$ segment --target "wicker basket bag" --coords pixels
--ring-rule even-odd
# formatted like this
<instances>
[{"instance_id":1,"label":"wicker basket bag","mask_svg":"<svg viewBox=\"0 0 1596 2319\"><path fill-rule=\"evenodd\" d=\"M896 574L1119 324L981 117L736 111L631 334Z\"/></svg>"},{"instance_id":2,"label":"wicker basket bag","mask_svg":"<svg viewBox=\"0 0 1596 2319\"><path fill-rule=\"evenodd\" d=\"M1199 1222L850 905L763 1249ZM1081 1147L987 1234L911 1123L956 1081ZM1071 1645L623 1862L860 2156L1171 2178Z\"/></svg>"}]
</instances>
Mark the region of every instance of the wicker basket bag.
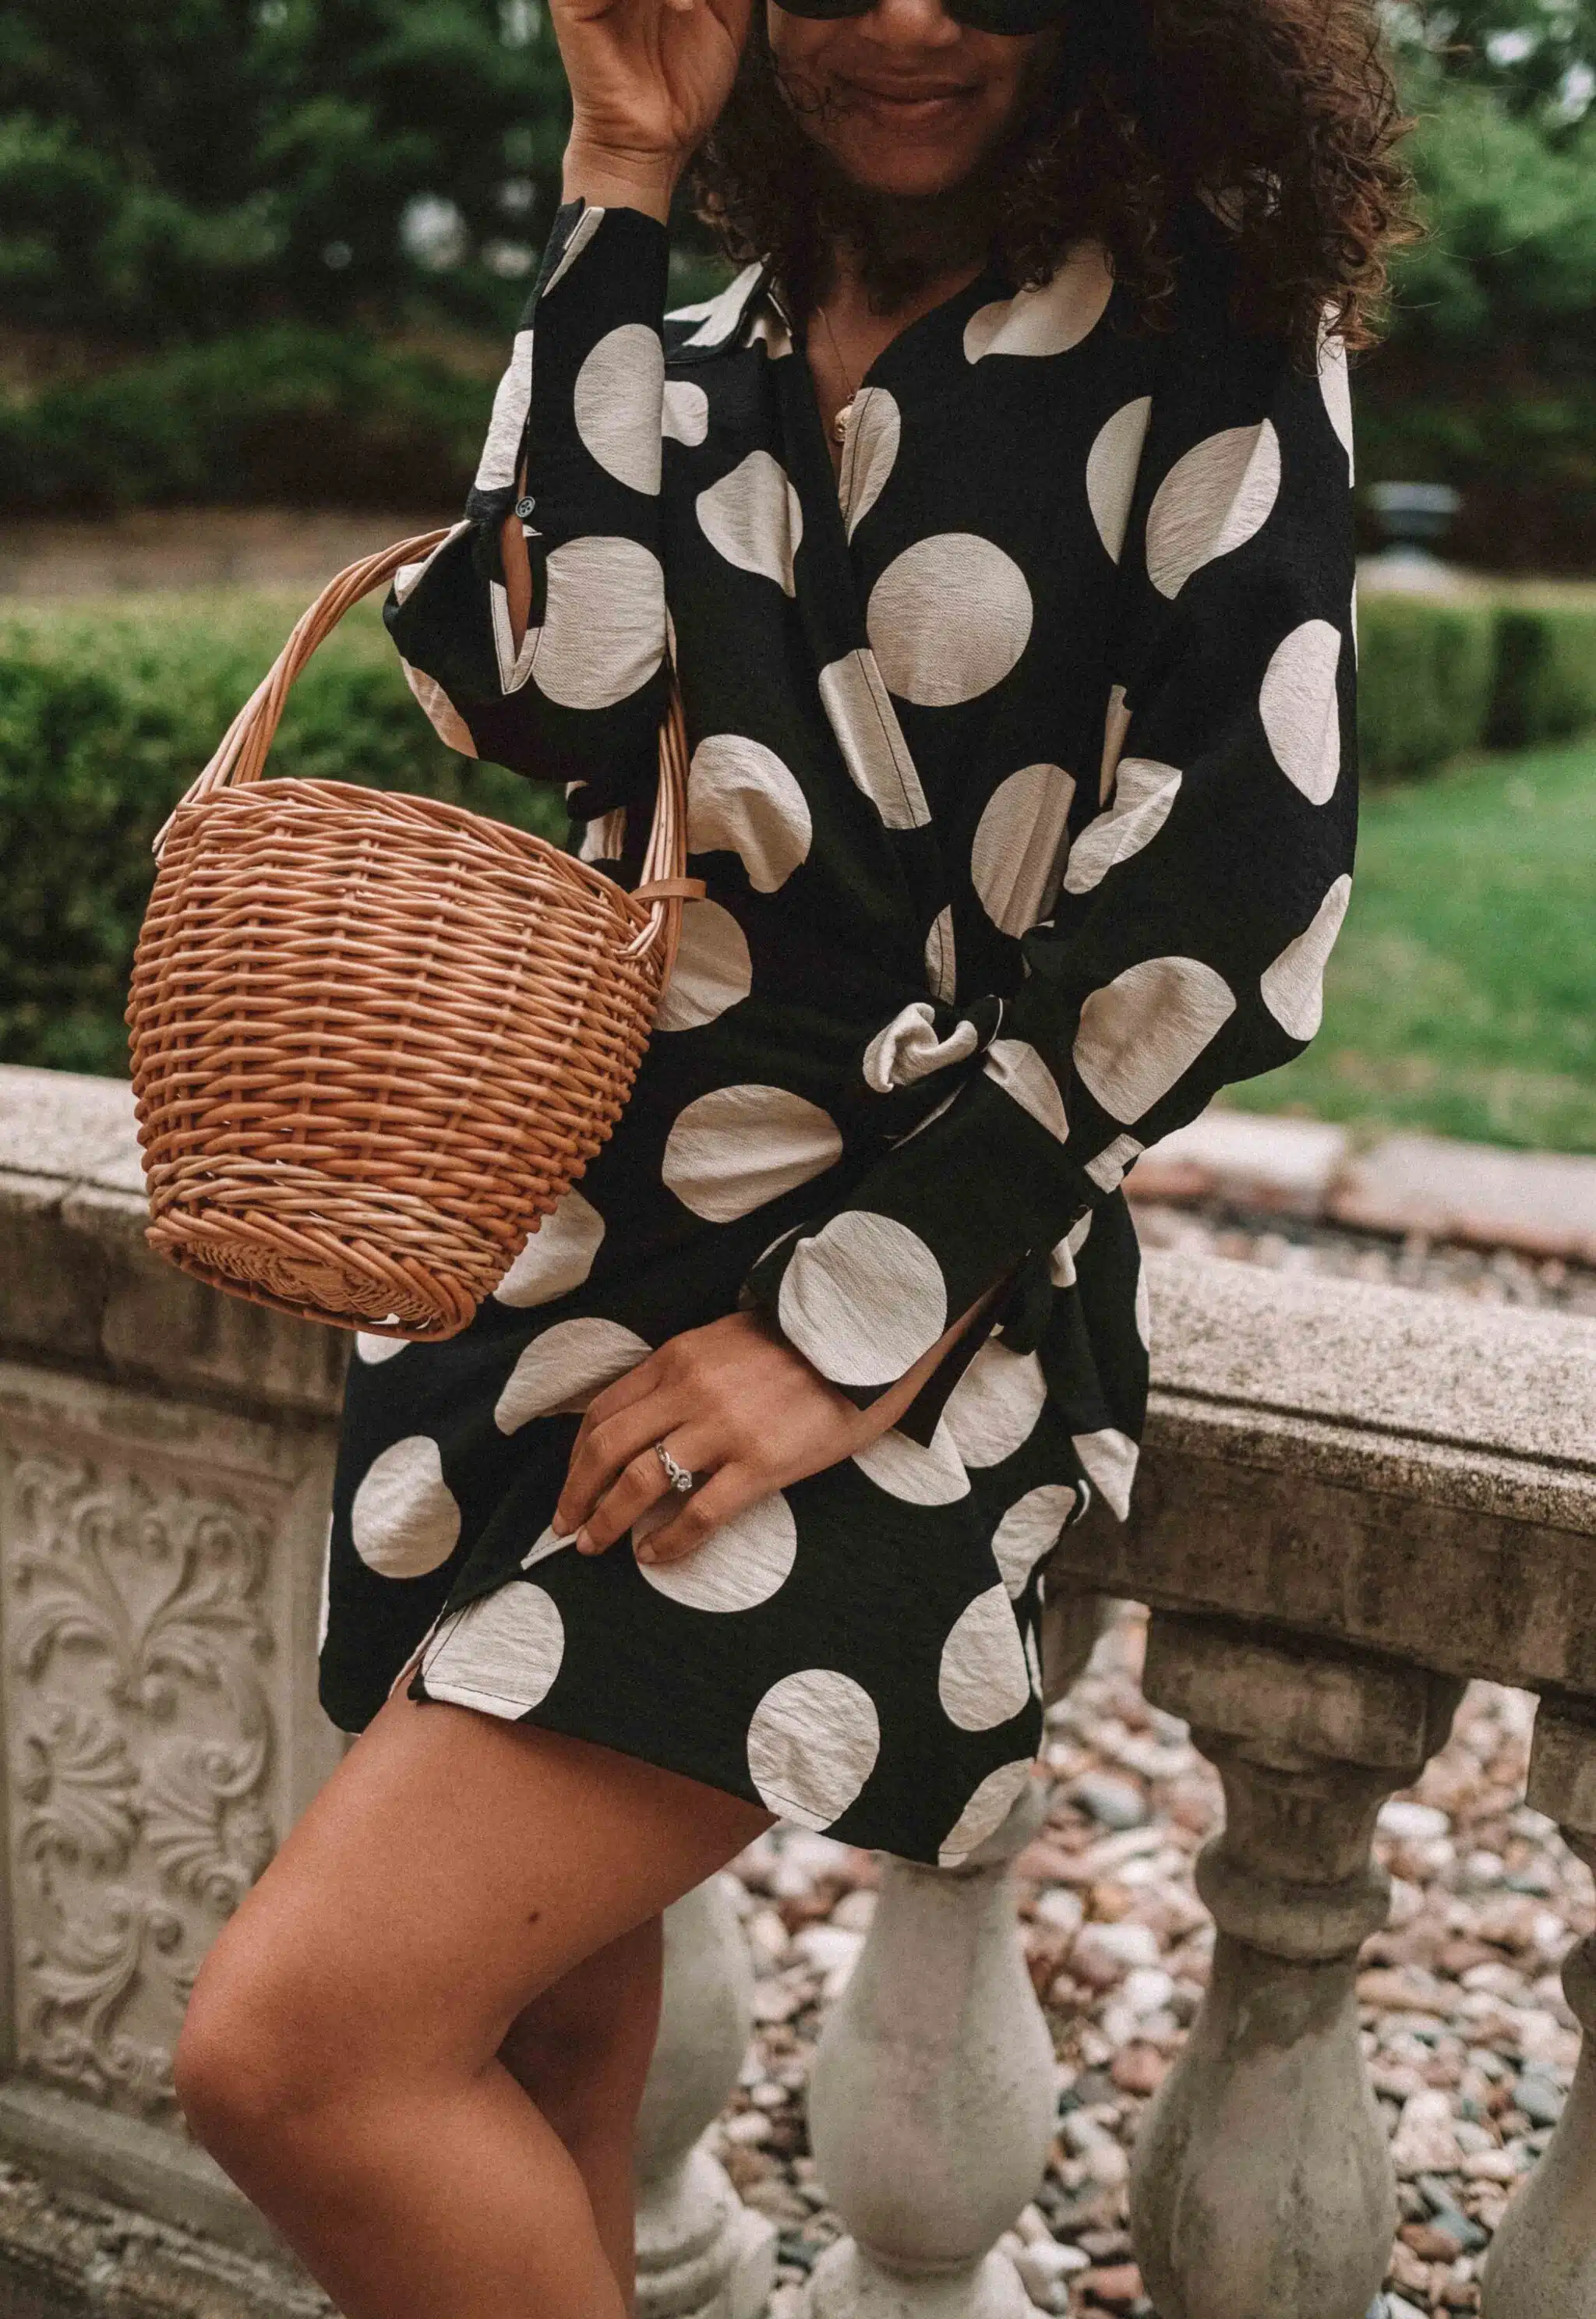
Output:
<instances>
[{"instance_id":1,"label":"wicker basket bag","mask_svg":"<svg viewBox=\"0 0 1596 2319\"><path fill-rule=\"evenodd\" d=\"M319 645L355 601L449 536L443 530L403 541L347 568L321 592L155 842L159 867L136 951L127 1017L154 1249L206 1284L302 1317L410 1340L446 1339L463 1329L534 1230L610 1134L631 1088L675 955L683 898L704 889L684 875L686 742L674 679L660 736L657 798L639 885L632 891L543 839L438 801L329 781L259 778L292 683Z\"/></svg>"}]
</instances>

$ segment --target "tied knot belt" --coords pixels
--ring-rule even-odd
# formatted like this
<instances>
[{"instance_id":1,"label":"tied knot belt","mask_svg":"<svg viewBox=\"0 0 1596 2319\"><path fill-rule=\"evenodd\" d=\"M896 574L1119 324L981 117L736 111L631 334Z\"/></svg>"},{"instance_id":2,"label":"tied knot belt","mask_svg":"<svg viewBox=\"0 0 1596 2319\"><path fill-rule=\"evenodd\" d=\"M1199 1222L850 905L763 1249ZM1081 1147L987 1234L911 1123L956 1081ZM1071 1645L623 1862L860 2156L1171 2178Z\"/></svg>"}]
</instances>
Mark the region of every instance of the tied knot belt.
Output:
<instances>
[{"instance_id":1,"label":"tied knot belt","mask_svg":"<svg viewBox=\"0 0 1596 2319\"><path fill-rule=\"evenodd\" d=\"M867 1042L862 1059L863 1078L874 1091L886 1096L984 1053L998 1034L1004 1014L1003 997L987 994L963 1006L920 997L906 1005ZM1039 1348L1052 1310L1050 1250L1029 1250L1009 1275L990 1315L989 1325L1010 1349L1023 1353ZM985 1331L972 1331L971 1351Z\"/></svg>"}]
</instances>

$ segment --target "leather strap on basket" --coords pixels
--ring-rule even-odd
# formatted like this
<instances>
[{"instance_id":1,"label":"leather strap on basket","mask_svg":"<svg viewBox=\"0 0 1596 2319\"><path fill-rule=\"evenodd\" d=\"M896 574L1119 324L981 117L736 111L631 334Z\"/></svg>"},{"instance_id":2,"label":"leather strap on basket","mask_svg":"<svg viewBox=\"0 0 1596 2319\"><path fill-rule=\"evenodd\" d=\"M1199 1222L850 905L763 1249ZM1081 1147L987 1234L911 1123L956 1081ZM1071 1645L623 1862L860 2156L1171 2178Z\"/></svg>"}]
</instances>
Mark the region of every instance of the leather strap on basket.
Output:
<instances>
[{"instance_id":1,"label":"leather strap on basket","mask_svg":"<svg viewBox=\"0 0 1596 2319\"><path fill-rule=\"evenodd\" d=\"M260 780L292 686L315 651L353 606L406 564L422 561L453 535L451 526L401 540L346 567L333 577L299 619L271 668L230 723L213 755L151 842L158 859L176 813L221 790ZM702 897L703 882L685 876L688 747L676 672L667 661L668 695L659 735L658 771L654 816L635 898L647 906L647 918L626 947L627 954L641 957L663 942L661 988L668 981L677 950L682 898Z\"/></svg>"}]
</instances>

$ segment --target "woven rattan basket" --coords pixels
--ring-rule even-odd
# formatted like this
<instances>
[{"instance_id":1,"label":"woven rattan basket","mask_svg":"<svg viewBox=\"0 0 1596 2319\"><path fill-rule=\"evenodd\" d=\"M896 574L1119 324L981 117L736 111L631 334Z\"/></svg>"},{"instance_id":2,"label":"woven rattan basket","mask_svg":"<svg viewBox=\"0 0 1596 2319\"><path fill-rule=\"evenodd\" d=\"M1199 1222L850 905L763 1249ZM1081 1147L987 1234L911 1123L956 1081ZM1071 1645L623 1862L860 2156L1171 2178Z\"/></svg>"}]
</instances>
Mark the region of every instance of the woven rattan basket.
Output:
<instances>
[{"instance_id":1,"label":"woven rattan basket","mask_svg":"<svg viewBox=\"0 0 1596 2319\"><path fill-rule=\"evenodd\" d=\"M446 803L323 780L260 780L290 686L349 606L448 536L441 531L401 542L339 573L300 620L278 658L155 842L159 867L137 948L127 1016L154 1249L209 1285L299 1316L405 1339L446 1339L463 1329L534 1230L609 1136L626 1102L675 956L683 897L704 889L684 876L686 744L674 681L661 729L657 798L639 885L632 891L546 841Z\"/></svg>"}]
</instances>

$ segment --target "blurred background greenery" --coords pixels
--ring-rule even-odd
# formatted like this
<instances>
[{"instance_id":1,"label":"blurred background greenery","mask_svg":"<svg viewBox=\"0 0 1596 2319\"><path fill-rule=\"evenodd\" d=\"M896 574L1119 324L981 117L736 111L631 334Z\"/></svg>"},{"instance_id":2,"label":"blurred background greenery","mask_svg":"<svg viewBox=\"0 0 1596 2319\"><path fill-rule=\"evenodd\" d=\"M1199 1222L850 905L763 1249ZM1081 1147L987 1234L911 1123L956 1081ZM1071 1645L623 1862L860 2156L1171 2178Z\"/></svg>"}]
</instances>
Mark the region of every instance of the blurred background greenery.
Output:
<instances>
[{"instance_id":1,"label":"blurred background greenery","mask_svg":"<svg viewBox=\"0 0 1596 2319\"><path fill-rule=\"evenodd\" d=\"M313 588L194 588L200 537L279 510L289 525L364 510L368 545L409 523L454 515L470 478L497 376L555 205L564 87L542 0L9 0L0 16L0 837L12 906L0 936L0 1060L123 1071L122 988L150 872L148 842ZM1234 1093L1232 1100L1517 1142L1596 1151L1596 0L1381 0L1408 107L1429 239L1399 258L1392 338L1357 374L1359 481L1448 483L1462 495L1443 586L1364 595L1359 625L1364 762L1371 779L1354 906L1330 970L1324 1031L1304 1061ZM297 691L274 762L277 769L429 790L559 836L558 796L454 756L431 737L369 606L326 647ZM95 596L95 556L143 510L165 525L162 584ZM683 298L723 278L699 228L681 217L672 263ZM83 580L40 593L38 542L68 543Z\"/></svg>"}]
</instances>

